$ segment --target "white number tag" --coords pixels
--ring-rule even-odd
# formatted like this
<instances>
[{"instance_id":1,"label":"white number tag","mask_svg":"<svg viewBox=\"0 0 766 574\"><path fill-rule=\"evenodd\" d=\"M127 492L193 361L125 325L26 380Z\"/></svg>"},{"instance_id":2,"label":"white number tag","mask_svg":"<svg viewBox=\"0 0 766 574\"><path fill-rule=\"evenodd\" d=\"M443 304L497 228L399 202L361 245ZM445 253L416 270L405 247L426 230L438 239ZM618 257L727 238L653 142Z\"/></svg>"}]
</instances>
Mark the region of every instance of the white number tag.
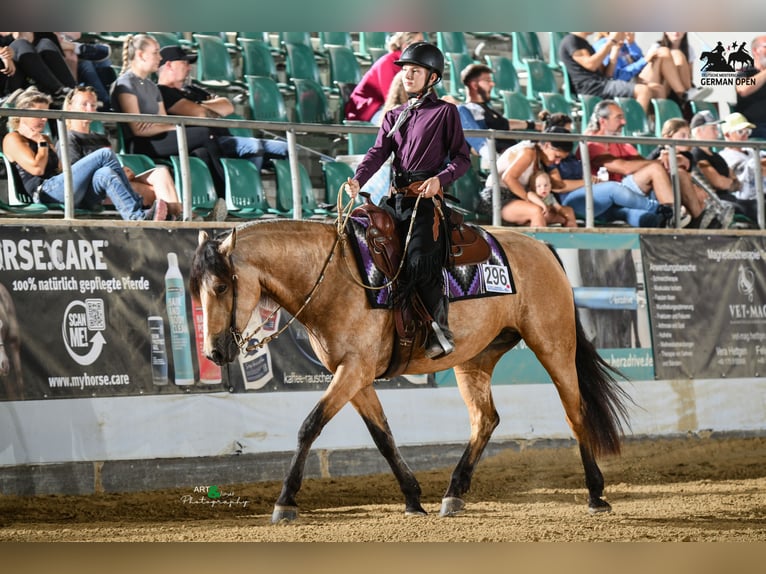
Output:
<instances>
[{"instance_id":1,"label":"white number tag","mask_svg":"<svg viewBox=\"0 0 766 574\"><path fill-rule=\"evenodd\" d=\"M485 264L481 264L482 272L485 286L487 291L491 292L506 293L513 293L513 286L510 280L508 270L505 266Z\"/></svg>"}]
</instances>

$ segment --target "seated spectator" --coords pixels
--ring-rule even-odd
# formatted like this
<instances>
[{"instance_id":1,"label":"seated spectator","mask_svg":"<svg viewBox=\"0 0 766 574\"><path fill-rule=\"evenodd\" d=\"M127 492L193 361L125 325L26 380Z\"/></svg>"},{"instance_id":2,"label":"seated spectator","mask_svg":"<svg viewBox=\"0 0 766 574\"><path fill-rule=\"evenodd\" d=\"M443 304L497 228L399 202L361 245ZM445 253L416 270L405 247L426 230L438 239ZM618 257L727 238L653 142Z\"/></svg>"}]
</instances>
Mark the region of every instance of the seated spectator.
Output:
<instances>
[{"instance_id":1,"label":"seated spectator","mask_svg":"<svg viewBox=\"0 0 766 574\"><path fill-rule=\"evenodd\" d=\"M490 129L506 131L538 130L538 126L535 122L506 118L490 105L491 91L494 85L491 68L483 64L471 64L461 71L461 81L465 87L466 101L458 105L463 129ZM487 146L487 138L475 137L468 137L467 140L473 151L482 158L483 163L489 162L489 152ZM497 139L495 145L498 155L518 142L510 139Z\"/></svg>"},{"instance_id":2,"label":"seated spectator","mask_svg":"<svg viewBox=\"0 0 766 574\"><path fill-rule=\"evenodd\" d=\"M167 203L170 218L179 219L182 213L182 206L179 200L172 173L166 166L159 166L136 175L130 168L123 166L124 171L134 191L142 197L144 206L150 206L158 198ZM92 152L102 148L111 148L111 143L108 137L103 134L90 132L91 120L85 119L69 119L67 123L69 161L73 164ZM89 86L77 86L66 97L63 109L67 111L92 112L96 111L98 103L95 90Z\"/></svg>"},{"instance_id":3,"label":"seated spectator","mask_svg":"<svg viewBox=\"0 0 766 574\"><path fill-rule=\"evenodd\" d=\"M737 97L734 111L738 112L748 118L749 122L755 125L750 136L753 139L766 139L766 35L759 35L751 41L751 50L753 61L753 65L739 71L737 75L750 78L755 82L751 84L737 84L735 88Z\"/></svg>"},{"instance_id":4,"label":"seated spectator","mask_svg":"<svg viewBox=\"0 0 766 574\"><path fill-rule=\"evenodd\" d=\"M160 59L160 46L154 38L145 33L127 37L123 50L123 65L122 72L113 85L111 97L112 109L117 112L137 114L167 115L158 86L149 77L158 70ZM179 150L176 134L176 125L142 121L128 123L128 150L134 153L142 153L156 159L179 155ZM219 198L225 198L225 178L220 160L221 152L215 137L209 128L202 126L187 126L185 130L189 154L203 159L210 170Z\"/></svg>"},{"instance_id":5,"label":"seated spectator","mask_svg":"<svg viewBox=\"0 0 766 574\"><path fill-rule=\"evenodd\" d=\"M394 32L388 40L388 46L389 52L374 62L351 93L348 101L345 106L345 119L352 121L360 121L373 123L379 126L383 115L383 107L394 77L401 69L393 63L399 59L403 50L411 44L423 41L423 34L419 32Z\"/></svg>"},{"instance_id":6,"label":"seated spectator","mask_svg":"<svg viewBox=\"0 0 766 574\"><path fill-rule=\"evenodd\" d=\"M11 84L10 80L15 74L14 52L10 46L2 44L2 37L0 37L0 98L5 98L12 90L8 89Z\"/></svg>"},{"instance_id":7,"label":"seated spectator","mask_svg":"<svg viewBox=\"0 0 766 574\"><path fill-rule=\"evenodd\" d=\"M44 132L47 118L27 117L13 117L8 120L12 131L3 138L3 152L17 170L27 193L37 201L44 203L65 203L65 184L61 164L50 139ZM141 197L133 191L114 153L109 148L102 148L80 159L71 169L75 207L94 209L108 197L124 220L165 220L167 216L167 206L164 201L157 199L149 209L144 210ZM51 97L33 89L21 95L16 102L16 109L48 110L51 102Z\"/></svg>"},{"instance_id":8,"label":"seated spectator","mask_svg":"<svg viewBox=\"0 0 766 574\"><path fill-rule=\"evenodd\" d=\"M164 106L169 115L176 115L219 118L228 116L234 112L234 106L228 98L221 96L215 96L195 86L193 92L187 88L191 62L196 61L197 56L189 53L179 46L166 46L160 50L161 58L158 77L158 86L163 99ZM250 137L232 136L226 128L216 128L211 131L215 134L222 156L227 157L237 157L250 160L261 170L264 164L269 167L272 159L288 159L288 144L283 141Z\"/></svg>"},{"instance_id":9,"label":"seated spectator","mask_svg":"<svg viewBox=\"0 0 766 574\"><path fill-rule=\"evenodd\" d=\"M620 182L636 193L656 199L668 209L672 209L674 202L674 190L666 164L660 159L652 160L642 157L633 145L626 143L589 141L587 145L592 173L594 177L602 166L607 168L610 180ZM597 104L585 132L590 135L621 136L625 120L623 110L615 101L606 99ZM703 204L694 190L689 172L685 170L683 164L679 162L678 176L681 202L693 219L697 217L703 212ZM681 226L687 226L691 219L681 216Z\"/></svg>"},{"instance_id":10,"label":"seated spectator","mask_svg":"<svg viewBox=\"0 0 766 574\"><path fill-rule=\"evenodd\" d=\"M591 32L572 32L563 38L559 46L559 57L565 66L577 94L594 95L607 99L618 97L633 97L641 104L647 115L651 114L650 104L652 98L663 98L669 93L665 85L655 78L645 79L638 83L635 76L630 80L616 79L613 76L621 46L625 36L625 32L610 32L600 49L595 50L587 39ZM689 100L699 96L699 91L690 89L676 94L682 104ZM603 64L608 60L608 65Z\"/></svg>"},{"instance_id":11,"label":"seated spectator","mask_svg":"<svg viewBox=\"0 0 766 574\"><path fill-rule=\"evenodd\" d=\"M615 181L599 181L592 179L593 218L607 222L622 221L634 227L665 227L672 216L672 211L649 197L635 193L625 186ZM573 208L575 215L584 219L586 215L586 191L582 163L573 152L561 160L559 164L550 170L554 194L563 206ZM570 133L573 125L572 118L562 113L551 114L545 110L539 114L546 126L544 131L555 133Z\"/></svg>"},{"instance_id":12,"label":"seated spectator","mask_svg":"<svg viewBox=\"0 0 766 574\"><path fill-rule=\"evenodd\" d=\"M80 42L81 32L57 32L58 41L66 59L73 63L69 65L74 67L74 75L79 85L85 85L90 86L95 90L100 111L111 111L109 91L117 76L112 66L110 57L111 49L108 44L100 43L86 43Z\"/></svg>"},{"instance_id":13,"label":"seated spectator","mask_svg":"<svg viewBox=\"0 0 766 574\"><path fill-rule=\"evenodd\" d=\"M75 86L76 81L69 68L60 49L54 40L42 33L22 32L2 32L2 45L9 45L13 51L16 71L8 88L9 92L34 85L37 89L50 95L55 99L62 99Z\"/></svg>"},{"instance_id":14,"label":"seated spectator","mask_svg":"<svg viewBox=\"0 0 766 574\"><path fill-rule=\"evenodd\" d=\"M760 161L762 174L766 174L766 158L762 157L749 148L735 147L726 147L719 152L739 180L739 189L732 192L742 205L751 207L745 207L746 216L754 222L758 222L757 211L757 191L755 177L755 162ZM741 113L736 112L726 117L721 125L725 141L738 142L747 142L755 126ZM766 187L766 177L764 177L764 187Z\"/></svg>"},{"instance_id":15,"label":"seated spectator","mask_svg":"<svg viewBox=\"0 0 766 574\"><path fill-rule=\"evenodd\" d=\"M735 213L739 213L748 217L755 214L754 206L748 206L745 200L741 200L733 194L740 189L740 183L733 171L720 154L706 145L698 145L690 149L694 159L694 165L692 172L695 177L695 182L711 193L707 203L714 204L709 211L715 213L716 209L720 212L716 219L724 229L728 227ZM710 111L703 110L694 115L690 124L692 137L697 140L715 140L720 138L720 125L722 121L716 119Z\"/></svg>"},{"instance_id":16,"label":"seated spectator","mask_svg":"<svg viewBox=\"0 0 766 574\"><path fill-rule=\"evenodd\" d=\"M500 176L501 204L501 214L503 221L519 225L527 225L531 227L545 227L553 221L553 214L549 208L537 194L528 191L531 176L534 172L555 166L572 152L572 143L559 141L545 142L535 142L524 140L504 151L497 159L497 172ZM488 214L492 212L492 192L494 184L494 179L491 174L480 194L480 200L477 209L477 213Z\"/></svg>"},{"instance_id":17,"label":"seated spectator","mask_svg":"<svg viewBox=\"0 0 766 574\"><path fill-rule=\"evenodd\" d=\"M547 213L544 213L547 224L559 224L565 227L577 227L577 223L574 211L571 207L565 207L560 204L552 192L551 176L545 171L537 171L530 176L529 189L529 193L536 195L543 203L546 207Z\"/></svg>"}]
</instances>

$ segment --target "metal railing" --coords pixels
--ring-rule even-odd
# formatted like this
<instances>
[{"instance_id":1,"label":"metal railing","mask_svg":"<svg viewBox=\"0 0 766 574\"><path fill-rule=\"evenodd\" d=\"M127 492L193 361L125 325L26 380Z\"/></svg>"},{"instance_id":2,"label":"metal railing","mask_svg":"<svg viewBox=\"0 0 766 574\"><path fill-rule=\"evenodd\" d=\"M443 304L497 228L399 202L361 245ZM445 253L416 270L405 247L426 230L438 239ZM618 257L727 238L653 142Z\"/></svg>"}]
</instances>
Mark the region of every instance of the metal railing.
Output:
<instances>
[{"instance_id":1,"label":"metal railing","mask_svg":"<svg viewBox=\"0 0 766 574\"><path fill-rule=\"evenodd\" d=\"M303 124L232 119L102 112L66 112L62 110L23 110L0 107L0 117L43 117L56 121L59 141L66 141L67 130L66 119L98 120L107 124L130 122L147 122L172 124L176 127L181 171L183 214L185 221L192 217L191 184L189 173L189 157L185 130L185 126L202 126L224 128L243 128L271 133L284 133L290 159L293 199L293 218L302 219L300 178L297 158L299 148L308 149L297 142L297 135L313 133L328 135L343 135L351 133L377 134L378 127L352 124ZM751 149L757 159L766 151L766 141L733 142L718 140L693 140L630 136L598 136L573 133L567 134L520 131L464 130L467 137L488 138L490 170L493 176L493 196L492 225L501 225L500 179L497 172L496 139L526 140L546 142L568 141L579 146L586 192L586 229L594 226L592 181L587 141L658 145L666 145L674 152L677 146L701 145L716 148L724 146ZM74 219L74 211L71 169L66 146L61 146L61 158L65 179L65 219ZM764 210L763 176L760 161L755 161L755 182L757 193L757 224L760 229L766 229L766 218ZM674 193L674 212L679 213L681 203L676 158L674 153L669 153L669 161Z\"/></svg>"}]
</instances>

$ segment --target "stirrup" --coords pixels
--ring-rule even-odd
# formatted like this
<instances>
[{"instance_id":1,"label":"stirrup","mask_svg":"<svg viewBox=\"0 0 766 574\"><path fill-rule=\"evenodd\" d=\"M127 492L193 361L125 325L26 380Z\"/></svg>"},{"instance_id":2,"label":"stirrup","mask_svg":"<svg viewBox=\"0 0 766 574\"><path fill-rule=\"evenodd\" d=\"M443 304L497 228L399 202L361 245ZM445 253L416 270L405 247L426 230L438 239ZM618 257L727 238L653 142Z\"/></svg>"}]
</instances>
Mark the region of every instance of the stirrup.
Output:
<instances>
[{"instance_id":1,"label":"stirrup","mask_svg":"<svg viewBox=\"0 0 766 574\"><path fill-rule=\"evenodd\" d=\"M427 347L424 354L426 358L433 359L439 358L447 355L453 352L455 348L454 343L448 339L443 329L436 321L432 321L430 326L435 337L441 348L441 352L437 352L433 347L434 346Z\"/></svg>"}]
</instances>

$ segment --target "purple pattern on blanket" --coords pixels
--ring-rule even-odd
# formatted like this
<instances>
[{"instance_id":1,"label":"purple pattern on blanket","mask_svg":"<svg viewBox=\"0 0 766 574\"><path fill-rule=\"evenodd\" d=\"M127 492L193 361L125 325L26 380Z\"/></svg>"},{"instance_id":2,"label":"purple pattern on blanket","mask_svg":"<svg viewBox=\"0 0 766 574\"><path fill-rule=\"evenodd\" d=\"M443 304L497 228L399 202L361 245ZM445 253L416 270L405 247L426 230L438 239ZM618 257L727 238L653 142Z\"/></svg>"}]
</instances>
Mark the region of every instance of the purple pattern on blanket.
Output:
<instances>
[{"instance_id":1,"label":"purple pattern on blanket","mask_svg":"<svg viewBox=\"0 0 766 574\"><path fill-rule=\"evenodd\" d=\"M375 267L369 251L369 247L366 240L366 220L353 217L349 218L348 235L364 284L374 289L366 289L369 302L373 308L388 308L388 302L390 291L389 287L379 288L386 284L386 279L382 272ZM464 265L444 269L445 287L451 301L473 298L502 295L506 294L487 290L484 281L482 271L479 265ZM470 225L486 239L490 247L490 257L486 264L506 267L512 287L513 281L510 268L506 257L501 247L493 236L482 227Z\"/></svg>"}]
</instances>

